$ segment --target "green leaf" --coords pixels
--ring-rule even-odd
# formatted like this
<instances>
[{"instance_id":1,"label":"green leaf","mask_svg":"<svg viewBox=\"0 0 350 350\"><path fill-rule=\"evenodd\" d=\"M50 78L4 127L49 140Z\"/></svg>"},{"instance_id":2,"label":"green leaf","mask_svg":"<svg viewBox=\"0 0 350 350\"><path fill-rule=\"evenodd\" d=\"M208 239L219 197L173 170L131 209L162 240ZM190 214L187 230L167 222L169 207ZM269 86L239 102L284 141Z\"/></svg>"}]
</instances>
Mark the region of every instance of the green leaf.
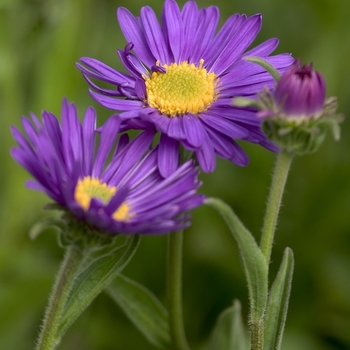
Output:
<instances>
[{"instance_id":1,"label":"green leaf","mask_svg":"<svg viewBox=\"0 0 350 350\"><path fill-rule=\"evenodd\" d=\"M271 75L277 83L279 81L281 76L279 72L268 62L260 57L256 56L245 56L243 59L249 62L255 63L259 65L263 68L269 73L271 74Z\"/></svg>"},{"instance_id":2,"label":"green leaf","mask_svg":"<svg viewBox=\"0 0 350 350\"><path fill-rule=\"evenodd\" d=\"M233 305L222 312L219 316L215 325L208 344L206 350L246 350L248 349L246 340L246 336L242 320L241 313L241 306L239 301L235 300Z\"/></svg>"},{"instance_id":3,"label":"green leaf","mask_svg":"<svg viewBox=\"0 0 350 350\"><path fill-rule=\"evenodd\" d=\"M211 206L219 212L226 222L239 247L240 254L243 267L246 277L248 286L248 290L250 299L251 317L250 321L253 323L257 323L263 319L267 302L268 290L268 267L265 258L251 233L247 230L232 210L231 207L221 200L216 198L208 198L205 202L206 204Z\"/></svg>"},{"instance_id":4,"label":"green leaf","mask_svg":"<svg viewBox=\"0 0 350 350\"><path fill-rule=\"evenodd\" d=\"M59 334L62 336L71 325L78 317L103 290L109 285L128 263L134 254L138 246L141 237L137 235L129 236L127 244L116 248L111 245L111 253L95 259L83 269L77 277L72 288L61 319Z\"/></svg>"},{"instance_id":5,"label":"green leaf","mask_svg":"<svg viewBox=\"0 0 350 350\"><path fill-rule=\"evenodd\" d=\"M265 322L264 345L264 350L279 350L281 346L283 334L288 308L294 264L293 251L289 248L286 247L281 265L275 280L271 288L267 309Z\"/></svg>"},{"instance_id":6,"label":"green leaf","mask_svg":"<svg viewBox=\"0 0 350 350\"><path fill-rule=\"evenodd\" d=\"M166 310L154 294L143 286L133 281L122 275L118 275L111 285L106 291L111 297L124 311L129 318L134 324L149 341L151 343L159 348L169 347L170 343L170 335L168 319L168 314Z\"/></svg>"}]
</instances>

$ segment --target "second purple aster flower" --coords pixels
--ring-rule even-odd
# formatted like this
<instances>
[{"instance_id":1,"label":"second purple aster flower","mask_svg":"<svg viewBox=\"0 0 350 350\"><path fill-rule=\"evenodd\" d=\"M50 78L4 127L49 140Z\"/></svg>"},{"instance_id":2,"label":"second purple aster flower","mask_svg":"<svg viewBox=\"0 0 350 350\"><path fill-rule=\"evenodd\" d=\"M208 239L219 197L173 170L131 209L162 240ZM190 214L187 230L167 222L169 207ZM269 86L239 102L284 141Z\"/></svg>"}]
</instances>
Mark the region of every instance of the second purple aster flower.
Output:
<instances>
[{"instance_id":1,"label":"second purple aster flower","mask_svg":"<svg viewBox=\"0 0 350 350\"><path fill-rule=\"evenodd\" d=\"M160 25L153 10L147 6L141 8L140 16L136 17L124 8L119 8L117 14L122 31L128 43L124 50L118 50L119 57L128 73L123 73L115 70L96 59L83 57L77 65L92 88L89 93L99 103L107 108L119 111L126 128L142 129L151 128L161 133L158 163L162 176L169 176L178 166L180 143L186 149L194 153L202 169L208 173L215 169L215 154L242 166L248 164L248 158L236 141L237 139L259 144L273 151L275 147L260 130L261 122L253 110L237 108L231 105L232 98L236 96L254 97L264 86L273 87L273 79L264 69L242 59L245 56L258 56L265 59L282 73L292 64L293 58L288 54L269 56L278 44L278 39L270 39L245 53L261 29L261 15L255 15L248 18L244 15L233 14L216 34L219 18L219 10L215 6L199 9L195 1L188 1L181 11L175 0L166 0ZM91 80L95 79L115 85L114 89L101 88Z\"/></svg>"},{"instance_id":2,"label":"second purple aster flower","mask_svg":"<svg viewBox=\"0 0 350 350\"><path fill-rule=\"evenodd\" d=\"M43 123L32 113L31 120L23 117L22 121L24 133L12 126L12 133L18 145L10 151L15 160L25 168L35 178L27 183L28 187L44 192L80 223L86 224L94 230L114 234L155 234L168 233L189 226L188 215L181 215L186 212L201 205L205 196L196 193L200 183L197 178L198 172L192 161L186 162L166 179L161 176L157 167L157 157L158 147L150 149L154 133L145 131L130 142L127 134L120 135L120 120L117 116L107 121L101 135L99 144L96 129L96 114L93 108L88 108L85 114L83 124L78 119L76 107L65 100L62 106L62 123L51 113L43 111ZM112 148L119 136L115 149ZM113 153L110 162L108 156Z\"/></svg>"}]
</instances>

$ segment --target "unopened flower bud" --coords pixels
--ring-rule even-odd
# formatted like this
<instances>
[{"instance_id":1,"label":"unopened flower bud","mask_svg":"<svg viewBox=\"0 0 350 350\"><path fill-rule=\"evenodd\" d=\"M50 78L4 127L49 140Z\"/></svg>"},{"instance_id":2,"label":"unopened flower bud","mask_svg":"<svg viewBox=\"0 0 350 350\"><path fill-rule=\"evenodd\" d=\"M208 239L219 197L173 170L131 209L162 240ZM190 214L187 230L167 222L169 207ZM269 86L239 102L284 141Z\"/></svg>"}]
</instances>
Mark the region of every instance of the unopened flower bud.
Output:
<instances>
[{"instance_id":1,"label":"unopened flower bud","mask_svg":"<svg viewBox=\"0 0 350 350\"><path fill-rule=\"evenodd\" d=\"M331 130L336 140L340 138L340 131L339 124L343 118L341 115L336 115L337 102L335 97L326 98L326 85L323 76L318 72L312 69L312 64L307 65L300 67L298 59L284 74L277 82L275 88L271 91L266 89L259 95L258 99L255 103L259 111L257 115L263 119L262 127L267 136L278 145L281 150L298 155L315 152L324 139L328 129Z\"/></svg>"},{"instance_id":2,"label":"unopened flower bud","mask_svg":"<svg viewBox=\"0 0 350 350\"><path fill-rule=\"evenodd\" d=\"M289 117L312 117L314 118L322 114L324 103L326 96L326 86L324 78L319 72L312 70L312 64L302 66L304 67L299 68L299 61L296 61L292 67L283 75L277 85L273 95L275 101L278 106L281 106L284 114Z\"/></svg>"}]
</instances>

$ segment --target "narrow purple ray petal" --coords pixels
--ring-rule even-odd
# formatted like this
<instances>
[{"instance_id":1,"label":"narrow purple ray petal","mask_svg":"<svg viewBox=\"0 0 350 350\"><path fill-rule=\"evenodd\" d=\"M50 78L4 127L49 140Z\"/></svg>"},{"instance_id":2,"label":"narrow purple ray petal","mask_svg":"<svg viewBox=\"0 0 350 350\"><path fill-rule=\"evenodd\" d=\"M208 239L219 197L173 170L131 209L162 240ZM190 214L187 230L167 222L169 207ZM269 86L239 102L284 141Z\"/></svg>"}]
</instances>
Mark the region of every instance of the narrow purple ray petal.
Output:
<instances>
[{"instance_id":1,"label":"narrow purple ray petal","mask_svg":"<svg viewBox=\"0 0 350 350\"><path fill-rule=\"evenodd\" d=\"M27 152L34 154L34 151L32 146L19 130L16 127L12 126L11 127L11 132L18 145L19 145L21 149L23 149Z\"/></svg>"},{"instance_id":2,"label":"narrow purple ray petal","mask_svg":"<svg viewBox=\"0 0 350 350\"><path fill-rule=\"evenodd\" d=\"M105 206L105 211L107 215L112 215L125 200L126 199L129 192L129 188L127 186L123 186L118 188L116 193L112 198L106 207Z\"/></svg>"},{"instance_id":3,"label":"narrow purple ray petal","mask_svg":"<svg viewBox=\"0 0 350 350\"><path fill-rule=\"evenodd\" d=\"M102 130L100 144L97 153L93 169L92 176L95 177L100 178L101 176L104 164L112 148L112 146L116 140L116 137L119 131L119 127L121 122L121 119L115 116L113 118L109 118L104 126Z\"/></svg>"},{"instance_id":4,"label":"narrow purple ray petal","mask_svg":"<svg viewBox=\"0 0 350 350\"><path fill-rule=\"evenodd\" d=\"M141 8L141 19L145 34L148 45L156 60L159 60L161 65L166 63L168 64L172 63L173 59L173 55L168 52L166 43L163 36L161 29L156 16L153 10L150 7L146 6Z\"/></svg>"},{"instance_id":5,"label":"narrow purple ray petal","mask_svg":"<svg viewBox=\"0 0 350 350\"><path fill-rule=\"evenodd\" d=\"M158 164L161 175L165 178L172 174L176 169L178 165L179 159L179 142L169 137L165 134L161 134L158 153Z\"/></svg>"},{"instance_id":6,"label":"narrow purple ray petal","mask_svg":"<svg viewBox=\"0 0 350 350\"><path fill-rule=\"evenodd\" d=\"M153 113L146 114L142 117L145 119L153 123L154 123L156 129L161 132L167 134L169 125L170 123L170 118L161 114L157 111L155 109L155 112Z\"/></svg>"},{"instance_id":7,"label":"narrow purple ray petal","mask_svg":"<svg viewBox=\"0 0 350 350\"><path fill-rule=\"evenodd\" d=\"M99 60L87 57L83 57L79 59L83 64L92 70L92 72L80 64L76 62L76 66L85 74L93 78L99 79L110 83L120 85L118 84L126 83L133 84L134 80L133 78L129 76L124 73L117 71L100 61Z\"/></svg>"},{"instance_id":8,"label":"narrow purple ray petal","mask_svg":"<svg viewBox=\"0 0 350 350\"><path fill-rule=\"evenodd\" d=\"M153 140L154 134L153 130L146 130L135 138L135 139L126 146L122 153L122 159L113 159L107 168L102 178L104 180L109 182L114 185L118 184L124 185L123 180L125 176L135 165L143 156L150 147Z\"/></svg>"},{"instance_id":9,"label":"narrow purple ray petal","mask_svg":"<svg viewBox=\"0 0 350 350\"><path fill-rule=\"evenodd\" d=\"M167 131L167 135L171 138L178 140L184 139L186 137L185 134L183 126L183 118L181 117L175 117L173 118L168 118L170 119Z\"/></svg>"},{"instance_id":10,"label":"narrow purple ray petal","mask_svg":"<svg viewBox=\"0 0 350 350\"><path fill-rule=\"evenodd\" d=\"M178 63L182 50L183 43L182 20L180 10L176 1L172 0L166 0L164 6L163 26L167 36L169 45L174 57L174 61Z\"/></svg>"},{"instance_id":11,"label":"narrow purple ray petal","mask_svg":"<svg viewBox=\"0 0 350 350\"><path fill-rule=\"evenodd\" d=\"M184 6L182 12L183 34L183 49L180 57L179 58L179 62L188 61L193 49L195 41L195 34L197 29L198 21L198 9L197 5L195 1L187 1Z\"/></svg>"},{"instance_id":12,"label":"narrow purple ray petal","mask_svg":"<svg viewBox=\"0 0 350 350\"><path fill-rule=\"evenodd\" d=\"M39 142L38 139L40 133L42 132L43 128L41 125L39 131L38 131L34 128L32 123L25 117L22 117L21 119L24 130L26 134L27 134L30 141L30 142L34 148L37 148L38 142Z\"/></svg>"},{"instance_id":13,"label":"narrow purple ray petal","mask_svg":"<svg viewBox=\"0 0 350 350\"><path fill-rule=\"evenodd\" d=\"M100 87L91 80L87 75L83 74L84 79L86 80L90 87L92 87L94 90L103 95L117 97L123 97L123 95L117 88L116 86L116 89L108 89L102 88Z\"/></svg>"},{"instance_id":14,"label":"narrow purple ray petal","mask_svg":"<svg viewBox=\"0 0 350 350\"><path fill-rule=\"evenodd\" d=\"M211 127L216 130L227 136L238 139L241 139L247 136L248 132L245 128L241 127L233 122L224 118L218 118L214 116L209 113L204 113L200 115L203 122Z\"/></svg>"},{"instance_id":15,"label":"narrow purple ray petal","mask_svg":"<svg viewBox=\"0 0 350 350\"><path fill-rule=\"evenodd\" d=\"M221 74L229 68L252 42L255 38L261 28L261 15L256 15L247 19L242 25L237 32L233 37L231 41L222 52L220 56L212 66L210 70L214 71L217 75Z\"/></svg>"},{"instance_id":16,"label":"narrow purple ray petal","mask_svg":"<svg viewBox=\"0 0 350 350\"><path fill-rule=\"evenodd\" d=\"M149 46L147 45L147 41L144 33L136 18L126 8L120 7L117 11L117 15L120 26L123 33L128 42L132 42L134 45L134 51L149 68L154 64L156 60L151 51Z\"/></svg>"},{"instance_id":17,"label":"narrow purple ray petal","mask_svg":"<svg viewBox=\"0 0 350 350\"><path fill-rule=\"evenodd\" d=\"M91 107L89 107L86 112L84 117L82 129L83 156L82 158L83 162L83 166L84 176L86 176L92 172L92 167L94 155L95 143L96 118L96 111Z\"/></svg>"},{"instance_id":18,"label":"narrow purple ray petal","mask_svg":"<svg viewBox=\"0 0 350 350\"><path fill-rule=\"evenodd\" d=\"M190 145L191 144L195 149L202 146L205 139L205 131L201 122L199 118L189 113L182 117L186 139Z\"/></svg>"},{"instance_id":19,"label":"narrow purple ray petal","mask_svg":"<svg viewBox=\"0 0 350 350\"><path fill-rule=\"evenodd\" d=\"M194 151L196 155L199 164L203 171L207 173L214 171L216 164L216 162L214 148L210 139L208 135L206 133L206 139L202 146L202 147L197 150Z\"/></svg>"},{"instance_id":20,"label":"narrow purple ray petal","mask_svg":"<svg viewBox=\"0 0 350 350\"><path fill-rule=\"evenodd\" d=\"M208 47L203 56L206 62L206 66L210 69L210 68L225 49L227 45L232 39L236 32L244 22L246 19L245 15L234 14L225 22L223 26L213 40L212 45L208 46Z\"/></svg>"},{"instance_id":21,"label":"narrow purple ray petal","mask_svg":"<svg viewBox=\"0 0 350 350\"><path fill-rule=\"evenodd\" d=\"M199 23L195 39L196 46L194 48L191 55L190 60L191 63L198 63L206 49L213 39L218 24L219 18L219 9L215 6L211 6L200 10L199 15L198 23Z\"/></svg>"},{"instance_id":22,"label":"narrow purple ray petal","mask_svg":"<svg viewBox=\"0 0 350 350\"><path fill-rule=\"evenodd\" d=\"M276 38L271 38L260 44L254 48L244 53L243 56L267 56L273 52L276 48L278 46L279 40Z\"/></svg>"},{"instance_id":23,"label":"narrow purple ray petal","mask_svg":"<svg viewBox=\"0 0 350 350\"><path fill-rule=\"evenodd\" d=\"M103 106L109 109L118 111L122 111L132 109L132 110L141 109L143 106L143 102L136 100L121 100L112 98L107 96L103 96L89 89L89 93L94 100L95 100Z\"/></svg>"}]
</instances>

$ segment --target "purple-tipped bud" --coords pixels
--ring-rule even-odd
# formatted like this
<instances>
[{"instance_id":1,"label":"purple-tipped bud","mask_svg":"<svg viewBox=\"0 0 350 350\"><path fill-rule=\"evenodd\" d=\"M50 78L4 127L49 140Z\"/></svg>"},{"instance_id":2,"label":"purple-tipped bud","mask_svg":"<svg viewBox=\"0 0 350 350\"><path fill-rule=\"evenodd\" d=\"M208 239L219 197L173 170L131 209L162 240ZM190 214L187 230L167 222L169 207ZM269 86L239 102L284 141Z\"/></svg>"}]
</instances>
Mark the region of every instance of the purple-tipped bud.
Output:
<instances>
[{"instance_id":1,"label":"purple-tipped bud","mask_svg":"<svg viewBox=\"0 0 350 350\"><path fill-rule=\"evenodd\" d=\"M275 101L278 106L281 106L283 112L286 116L299 117L311 117L322 113L326 96L326 85L323 77L319 72L312 70L312 63L301 67L299 65L300 63L298 59L293 65L281 78L277 85L273 96Z\"/></svg>"}]
</instances>

